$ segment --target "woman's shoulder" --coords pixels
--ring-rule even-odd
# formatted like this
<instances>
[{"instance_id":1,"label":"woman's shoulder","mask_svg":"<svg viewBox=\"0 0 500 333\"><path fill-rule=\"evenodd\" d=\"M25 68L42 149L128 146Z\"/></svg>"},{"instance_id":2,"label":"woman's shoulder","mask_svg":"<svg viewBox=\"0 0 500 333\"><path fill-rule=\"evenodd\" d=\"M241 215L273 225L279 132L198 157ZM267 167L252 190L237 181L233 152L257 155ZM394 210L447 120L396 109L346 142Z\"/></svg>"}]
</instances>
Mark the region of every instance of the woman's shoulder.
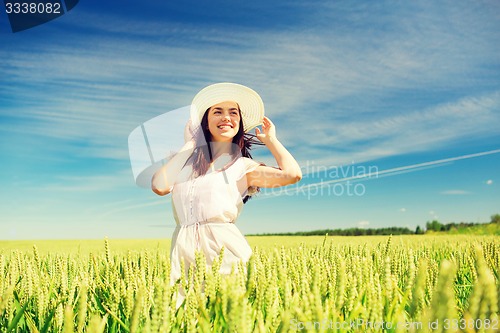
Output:
<instances>
[{"instance_id":1,"label":"woman's shoulder","mask_svg":"<svg viewBox=\"0 0 500 333\"><path fill-rule=\"evenodd\" d=\"M241 156L236 160L235 164L238 163L242 166L246 168L251 167L255 167L260 165L264 165L264 163L256 161L254 159L247 157Z\"/></svg>"},{"instance_id":2,"label":"woman's shoulder","mask_svg":"<svg viewBox=\"0 0 500 333\"><path fill-rule=\"evenodd\" d=\"M241 156L237 159L242 163L247 164L257 163L257 162L253 160L254 159L247 157Z\"/></svg>"},{"instance_id":3,"label":"woman's shoulder","mask_svg":"<svg viewBox=\"0 0 500 333\"><path fill-rule=\"evenodd\" d=\"M235 167L238 171L239 177L243 176L245 174L255 170L258 166L262 165L266 165L265 164L254 160L252 158L240 156L234 163L236 165Z\"/></svg>"}]
</instances>

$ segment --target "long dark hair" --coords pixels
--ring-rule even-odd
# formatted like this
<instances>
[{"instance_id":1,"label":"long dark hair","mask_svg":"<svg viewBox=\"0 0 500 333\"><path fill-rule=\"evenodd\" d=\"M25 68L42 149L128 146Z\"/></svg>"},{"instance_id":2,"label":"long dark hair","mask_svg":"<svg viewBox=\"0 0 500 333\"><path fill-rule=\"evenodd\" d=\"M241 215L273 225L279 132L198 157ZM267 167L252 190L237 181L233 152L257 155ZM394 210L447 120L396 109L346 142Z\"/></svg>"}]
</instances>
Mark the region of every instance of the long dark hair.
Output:
<instances>
[{"instance_id":1,"label":"long dark hair","mask_svg":"<svg viewBox=\"0 0 500 333\"><path fill-rule=\"evenodd\" d=\"M208 116L210 108L208 108L202 118L200 126L203 132L205 142L197 144L197 147L194 151L192 156L193 162L193 170L195 177L201 176L206 174L209 168L209 164L213 162L213 156L210 143L212 142L212 136L208 128ZM244 132L243 118L241 116L241 111L238 105L238 109L240 116L240 122L237 134L233 137L231 146L232 148L231 154L233 159L237 157L239 152L244 157L252 158L250 151L253 145L264 145L256 137L254 134ZM243 202L246 203L250 197L248 195L243 198ZM258 187L255 190L260 191Z\"/></svg>"}]
</instances>

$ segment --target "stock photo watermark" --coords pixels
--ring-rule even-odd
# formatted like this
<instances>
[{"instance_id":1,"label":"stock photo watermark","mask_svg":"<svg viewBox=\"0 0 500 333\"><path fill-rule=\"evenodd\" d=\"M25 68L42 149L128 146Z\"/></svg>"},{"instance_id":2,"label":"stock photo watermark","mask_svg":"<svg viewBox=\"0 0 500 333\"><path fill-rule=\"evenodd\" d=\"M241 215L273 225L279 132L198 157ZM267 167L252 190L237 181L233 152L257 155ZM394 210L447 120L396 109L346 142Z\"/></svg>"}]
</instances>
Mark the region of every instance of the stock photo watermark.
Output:
<instances>
[{"instance_id":1,"label":"stock photo watermark","mask_svg":"<svg viewBox=\"0 0 500 333\"><path fill-rule=\"evenodd\" d=\"M356 161L351 161L351 163L346 165L334 165L328 166L322 165L318 165L313 161L307 161L303 169L304 178L309 177L313 178L334 179L351 179L374 178L378 178L379 168L375 165L359 165L354 162Z\"/></svg>"},{"instance_id":2,"label":"stock photo watermark","mask_svg":"<svg viewBox=\"0 0 500 333\"><path fill-rule=\"evenodd\" d=\"M74 8L78 4L79 0L19 0L4 0L4 10L8 17L11 29L14 33L30 29L55 19L63 15Z\"/></svg>"},{"instance_id":3,"label":"stock photo watermark","mask_svg":"<svg viewBox=\"0 0 500 333\"><path fill-rule=\"evenodd\" d=\"M314 161L307 161L305 165L302 169L303 176L302 181L291 186L270 188L265 189L265 196L293 196L298 195L305 196L309 200L314 197L323 196L342 197L340 196L355 197L360 197L366 195L367 188L363 180L376 179L379 175L379 168L375 165L358 165L353 161L347 165L333 165L329 166L321 165L316 165Z\"/></svg>"},{"instance_id":4,"label":"stock photo watermark","mask_svg":"<svg viewBox=\"0 0 500 333\"><path fill-rule=\"evenodd\" d=\"M361 319L346 321L335 321L325 319L321 321L301 321L293 317L289 323L292 329L296 331L307 330L402 330L421 330L425 329L436 330L442 329L447 330L496 330L500 329L498 319L444 319L440 320L438 319L427 322L418 321L410 322L405 321L401 322L372 321Z\"/></svg>"}]
</instances>

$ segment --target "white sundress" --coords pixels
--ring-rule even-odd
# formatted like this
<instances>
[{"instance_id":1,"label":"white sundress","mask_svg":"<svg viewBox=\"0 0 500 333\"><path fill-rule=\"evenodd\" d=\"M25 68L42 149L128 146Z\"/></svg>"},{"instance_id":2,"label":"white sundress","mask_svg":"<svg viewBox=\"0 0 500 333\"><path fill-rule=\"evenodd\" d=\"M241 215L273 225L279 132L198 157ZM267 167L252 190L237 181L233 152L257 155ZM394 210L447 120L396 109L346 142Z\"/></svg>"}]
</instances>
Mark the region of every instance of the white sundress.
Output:
<instances>
[{"instance_id":1,"label":"white sundress","mask_svg":"<svg viewBox=\"0 0 500 333\"><path fill-rule=\"evenodd\" d=\"M211 265L213 261L220 253L221 247L225 248L220 272L224 274L230 273L233 265L237 264L240 260L247 262L253 252L246 240L234 223L242 210L243 204L242 198L248 194L248 187L246 183L246 174L256 169L260 164L247 157L239 157L233 161L230 161L229 155L223 155L214 162L215 166L220 165L226 166L222 168L211 168L206 175L195 178L187 177L187 181L177 182L172 188L172 203L175 221L177 225L172 237L172 242L170 254L171 260L171 282L175 283L182 275L181 268L181 258L185 263L185 275L190 265L195 264L195 250L203 252L207 260L207 264ZM186 175L191 173L192 167L185 167L183 171Z\"/></svg>"}]
</instances>

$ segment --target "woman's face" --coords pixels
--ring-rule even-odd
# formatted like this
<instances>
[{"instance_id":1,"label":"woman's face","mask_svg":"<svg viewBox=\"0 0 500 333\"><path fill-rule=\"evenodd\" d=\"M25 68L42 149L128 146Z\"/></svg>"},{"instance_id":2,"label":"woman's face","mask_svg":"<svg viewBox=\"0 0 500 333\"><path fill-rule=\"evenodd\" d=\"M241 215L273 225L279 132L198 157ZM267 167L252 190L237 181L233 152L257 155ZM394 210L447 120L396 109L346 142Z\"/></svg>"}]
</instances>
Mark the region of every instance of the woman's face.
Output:
<instances>
[{"instance_id":1,"label":"woman's face","mask_svg":"<svg viewBox=\"0 0 500 333\"><path fill-rule=\"evenodd\" d=\"M219 142L232 142L233 137L238 133L240 125L240 114L238 104L233 101L227 101L212 106L208 111L208 126L212 137L212 141Z\"/></svg>"}]
</instances>

